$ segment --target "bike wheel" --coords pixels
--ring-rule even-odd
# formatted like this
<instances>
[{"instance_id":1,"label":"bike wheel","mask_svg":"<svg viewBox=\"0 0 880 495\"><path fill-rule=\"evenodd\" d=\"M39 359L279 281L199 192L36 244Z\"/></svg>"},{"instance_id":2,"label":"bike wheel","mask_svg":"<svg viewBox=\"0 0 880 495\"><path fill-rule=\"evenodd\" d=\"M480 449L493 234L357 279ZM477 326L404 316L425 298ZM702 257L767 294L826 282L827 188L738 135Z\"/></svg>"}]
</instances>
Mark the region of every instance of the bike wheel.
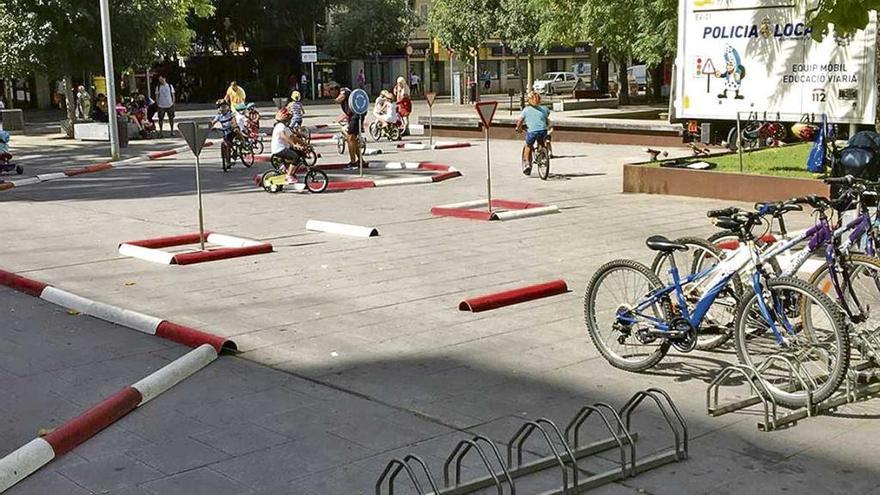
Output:
<instances>
[{"instance_id":1,"label":"bike wheel","mask_svg":"<svg viewBox=\"0 0 880 495\"><path fill-rule=\"evenodd\" d=\"M308 190L313 193L320 193L326 190L329 184L329 179L326 173L322 170L314 168L309 170L305 176L305 185Z\"/></svg>"},{"instance_id":2,"label":"bike wheel","mask_svg":"<svg viewBox=\"0 0 880 495\"><path fill-rule=\"evenodd\" d=\"M628 325L619 322L619 316L642 303L648 294L664 286L648 267L631 260L616 260L605 264L594 274L588 285L584 300L585 321L590 337L598 351L612 366L629 371L644 371L656 365L666 354L670 345L669 341L649 334L653 327L641 320ZM666 322L672 310L667 297L642 312Z\"/></svg>"},{"instance_id":3,"label":"bike wheel","mask_svg":"<svg viewBox=\"0 0 880 495\"><path fill-rule=\"evenodd\" d=\"M382 135L382 130L379 126L377 121L374 121L369 124L369 134L373 140L377 142L381 139Z\"/></svg>"},{"instance_id":4,"label":"bike wheel","mask_svg":"<svg viewBox=\"0 0 880 495\"><path fill-rule=\"evenodd\" d=\"M256 154L260 155L264 153L264 144L261 138L253 142L253 152Z\"/></svg>"},{"instance_id":5,"label":"bike wheel","mask_svg":"<svg viewBox=\"0 0 880 495\"><path fill-rule=\"evenodd\" d=\"M849 317L856 335L868 332L873 336L880 327L880 313L875 309L880 308L880 259L860 254L851 254L840 260L841 266L847 275L846 279L840 281L846 307L849 311ZM808 283L816 287L822 292L841 303L834 287L827 264L823 263L808 279ZM880 356L863 356L867 358Z\"/></svg>"},{"instance_id":6,"label":"bike wheel","mask_svg":"<svg viewBox=\"0 0 880 495\"><path fill-rule=\"evenodd\" d=\"M358 135L358 144L362 155L366 152L367 144L366 138L362 135Z\"/></svg>"},{"instance_id":7,"label":"bike wheel","mask_svg":"<svg viewBox=\"0 0 880 495\"><path fill-rule=\"evenodd\" d=\"M402 129L395 125L391 125L388 130L389 136L389 140L394 141L400 141L402 138Z\"/></svg>"},{"instance_id":8,"label":"bike wheel","mask_svg":"<svg viewBox=\"0 0 880 495\"><path fill-rule=\"evenodd\" d=\"M786 407L795 408L808 405L808 394L802 387L799 380L793 379L791 367L795 369L812 390L812 403L816 404L828 398L837 390L844 379L849 365L850 343L844 315L830 299L815 287L793 276L767 280L762 294L751 293L742 297L735 319L735 346L740 362L755 369L775 402ZM779 344L774 331L760 309L758 298L766 296L770 318L780 334L784 336L786 345Z\"/></svg>"},{"instance_id":9,"label":"bike wheel","mask_svg":"<svg viewBox=\"0 0 880 495\"><path fill-rule=\"evenodd\" d=\"M284 187L283 185L270 182L270 179L282 175L281 173L275 170L270 170L261 175L261 184L265 191L271 193L277 193L282 191Z\"/></svg>"},{"instance_id":10,"label":"bike wheel","mask_svg":"<svg viewBox=\"0 0 880 495\"><path fill-rule=\"evenodd\" d=\"M345 153L346 143L345 137L341 135L337 136L337 150L340 155Z\"/></svg>"},{"instance_id":11,"label":"bike wheel","mask_svg":"<svg viewBox=\"0 0 880 495\"><path fill-rule=\"evenodd\" d=\"M674 257L675 262L689 307L693 307L705 294L711 288L707 286L710 277L705 277L684 285L684 280L693 274L700 273L724 259L726 255L709 241L695 237L685 237L674 240L674 242L686 245L690 250L667 253L657 253L650 268L659 278L669 284L673 281L666 279L670 265L670 257ZM710 350L725 344L732 337L735 312L743 287L739 277L733 277L728 284L719 294L706 314L697 334L696 348L702 350Z\"/></svg>"},{"instance_id":12,"label":"bike wheel","mask_svg":"<svg viewBox=\"0 0 880 495\"><path fill-rule=\"evenodd\" d=\"M310 147L305 153L305 159L306 163L310 166L314 166L318 159L318 154L314 149Z\"/></svg>"},{"instance_id":13,"label":"bike wheel","mask_svg":"<svg viewBox=\"0 0 880 495\"><path fill-rule=\"evenodd\" d=\"M535 161L537 165L539 176L542 180L546 180L549 178L550 166L550 158L545 148L540 148L542 149L536 150Z\"/></svg>"},{"instance_id":14,"label":"bike wheel","mask_svg":"<svg viewBox=\"0 0 880 495\"><path fill-rule=\"evenodd\" d=\"M241 162L245 167L249 168L253 166L255 158L253 148L251 144L250 144L240 146L238 155Z\"/></svg>"}]
</instances>

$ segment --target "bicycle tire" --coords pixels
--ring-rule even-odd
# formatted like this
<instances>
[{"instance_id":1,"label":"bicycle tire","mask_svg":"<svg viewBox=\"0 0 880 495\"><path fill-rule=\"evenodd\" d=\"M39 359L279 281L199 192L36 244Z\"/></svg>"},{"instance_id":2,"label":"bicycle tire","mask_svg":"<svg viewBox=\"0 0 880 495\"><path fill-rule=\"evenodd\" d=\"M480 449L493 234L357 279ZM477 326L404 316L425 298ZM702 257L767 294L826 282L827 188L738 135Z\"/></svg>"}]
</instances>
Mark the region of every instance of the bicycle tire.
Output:
<instances>
[{"instance_id":1,"label":"bicycle tire","mask_svg":"<svg viewBox=\"0 0 880 495\"><path fill-rule=\"evenodd\" d=\"M337 150L340 155L344 154L346 149L346 140L344 136L340 135L338 136L337 137Z\"/></svg>"},{"instance_id":2,"label":"bicycle tire","mask_svg":"<svg viewBox=\"0 0 880 495\"><path fill-rule=\"evenodd\" d=\"M381 129L379 127L377 121L374 121L369 124L368 131L369 129L369 134L376 143L381 139L382 135Z\"/></svg>"},{"instance_id":3,"label":"bicycle tire","mask_svg":"<svg viewBox=\"0 0 880 495\"><path fill-rule=\"evenodd\" d=\"M320 193L325 191L329 185L329 177L322 169L312 168L306 174L304 179L306 187L311 193Z\"/></svg>"},{"instance_id":4,"label":"bicycle tire","mask_svg":"<svg viewBox=\"0 0 880 495\"><path fill-rule=\"evenodd\" d=\"M653 367L666 355L670 346L670 341L664 339L645 359L635 362L616 356L606 345L605 341L600 334L595 306L598 289L609 274L616 270L626 270L633 271L640 275L646 280L650 290L645 293L662 288L662 283L650 269L644 265L635 261L621 259L608 262L598 269L589 282L584 297L584 317L589 336L597 350L612 366L628 371L637 372L644 371ZM662 319L666 321L671 313L671 305L667 297L660 301L659 307Z\"/></svg>"},{"instance_id":5,"label":"bicycle tire","mask_svg":"<svg viewBox=\"0 0 880 495\"><path fill-rule=\"evenodd\" d=\"M871 300L875 302L880 296L880 262L877 258L861 254L852 253L844 257L841 261L847 264L849 269L847 273L852 277L856 271L853 266L869 267L875 274L873 287L868 287L869 294L856 295L861 305L865 305L867 301ZM826 286L825 281L829 268L827 263L823 263L820 267L811 274L807 281L811 285L815 286L822 292L827 294L833 286ZM855 329L860 331L864 329L873 330L879 326L876 320L872 321L868 319L859 323L858 315L847 315ZM853 286L851 279L843 289L846 297L851 295L847 289ZM880 304L867 304L869 314L871 308L878 308ZM853 301L847 301L847 305L852 310L855 305ZM835 297L843 310L840 300ZM830 280L826 283L831 284Z\"/></svg>"},{"instance_id":6,"label":"bicycle tire","mask_svg":"<svg viewBox=\"0 0 880 495\"><path fill-rule=\"evenodd\" d=\"M239 159L243 165L247 168L249 168L253 166L255 158L252 144L248 143L250 144L240 146L238 155Z\"/></svg>"},{"instance_id":7,"label":"bicycle tire","mask_svg":"<svg viewBox=\"0 0 880 495\"><path fill-rule=\"evenodd\" d=\"M253 142L254 153L258 155L260 155L264 153L264 144L261 138Z\"/></svg>"},{"instance_id":8,"label":"bicycle tire","mask_svg":"<svg viewBox=\"0 0 880 495\"><path fill-rule=\"evenodd\" d=\"M716 312L711 316L707 314L697 334L697 343L696 348L700 350L712 350L726 343L732 336L733 332L732 327L735 311L731 311L730 321L719 319ZM717 260L723 260L725 256L715 245L707 240L697 237L682 237L673 241L685 245L692 249L681 254L693 253L695 248L699 249L704 253L709 253ZM716 306L723 297L730 298L723 303L729 304L732 310L736 310L739 298L743 291L743 285L739 277L733 277L730 281L728 287L724 289L712 306ZM699 258L694 255L685 272L679 272L682 280L691 274L698 273L708 267L704 262L705 258ZM658 252L651 264L651 271L660 278L664 271L665 262L671 254L673 257L676 253L666 253ZM685 285L683 289L687 295L689 286ZM713 326L706 326L707 322L715 323ZM680 270L685 267L678 266Z\"/></svg>"},{"instance_id":9,"label":"bicycle tire","mask_svg":"<svg viewBox=\"0 0 880 495\"><path fill-rule=\"evenodd\" d=\"M284 186L279 184L271 184L267 181L272 178L281 175L277 170L267 170L261 177L261 185L266 192L273 193L277 193L283 190Z\"/></svg>"},{"instance_id":10,"label":"bicycle tire","mask_svg":"<svg viewBox=\"0 0 880 495\"><path fill-rule=\"evenodd\" d=\"M540 148L542 149L536 150L536 157L535 161L537 165L539 176L542 180L546 180L549 178L550 170L550 159L547 152L545 148Z\"/></svg>"},{"instance_id":11,"label":"bicycle tire","mask_svg":"<svg viewBox=\"0 0 880 495\"><path fill-rule=\"evenodd\" d=\"M228 172L229 168L231 168L230 161L230 153L228 145L221 145L221 164L223 172Z\"/></svg>"},{"instance_id":12,"label":"bicycle tire","mask_svg":"<svg viewBox=\"0 0 880 495\"><path fill-rule=\"evenodd\" d=\"M401 128L395 125L391 125L388 130L389 135L388 136L390 141L399 141L403 138L403 133Z\"/></svg>"},{"instance_id":13,"label":"bicycle tire","mask_svg":"<svg viewBox=\"0 0 880 495\"><path fill-rule=\"evenodd\" d=\"M310 166L314 166L318 159L317 153L314 149L310 147L305 153L304 159L306 163Z\"/></svg>"},{"instance_id":14,"label":"bicycle tire","mask_svg":"<svg viewBox=\"0 0 880 495\"><path fill-rule=\"evenodd\" d=\"M819 375L820 378L827 377L825 381L812 392L812 403L816 404L827 399L838 389L845 378L849 367L850 353L850 342L844 314L833 301L815 287L802 280L792 277L773 278L766 282L764 290L774 293L784 288L798 292L803 296L809 296L817 306L828 315L828 320L837 348L837 355L830 373ZM763 321L763 317L752 312L752 305L756 305L758 296L754 292L741 298L735 321L735 345L738 358L740 362L757 370L762 363L756 363L746 348L748 342L765 336L772 340L772 332L766 329L747 334L745 326L750 321ZM786 390L776 385L780 381L790 380L787 369L778 380L770 378L770 370L764 370L759 373L768 393L776 403L785 407L794 408L806 406L808 402L807 394L792 390ZM798 341L802 335L809 338L815 333L811 325L804 325L793 335ZM765 361L775 359L771 356L785 356L786 352L777 346L775 351ZM802 353L796 361L803 366L802 358L810 356ZM807 382L818 383L813 377L806 377ZM821 356L820 361L828 361L829 354ZM802 313L805 302L797 305ZM799 342L793 348L802 349ZM828 339L823 339L823 345L827 345ZM783 314L791 309L784 308Z\"/></svg>"}]
</instances>

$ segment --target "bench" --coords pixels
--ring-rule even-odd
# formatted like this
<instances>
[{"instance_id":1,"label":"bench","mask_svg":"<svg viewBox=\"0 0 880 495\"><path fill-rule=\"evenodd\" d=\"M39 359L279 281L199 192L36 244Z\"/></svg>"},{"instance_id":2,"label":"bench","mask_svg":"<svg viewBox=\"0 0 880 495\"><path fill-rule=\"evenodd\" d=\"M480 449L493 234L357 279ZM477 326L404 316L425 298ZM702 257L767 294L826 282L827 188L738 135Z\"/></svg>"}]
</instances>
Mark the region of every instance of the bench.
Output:
<instances>
[{"instance_id":1,"label":"bench","mask_svg":"<svg viewBox=\"0 0 880 495\"><path fill-rule=\"evenodd\" d=\"M3 124L3 128L8 131L15 131L24 130L24 124L23 111L20 109L4 109L0 111L0 120Z\"/></svg>"},{"instance_id":2,"label":"bench","mask_svg":"<svg viewBox=\"0 0 880 495\"><path fill-rule=\"evenodd\" d=\"M109 131L109 127L107 123L99 122L79 122L74 124L74 136L76 140L93 141L110 141ZM130 122L126 124L127 130L127 136L129 140L138 137L138 128L136 124Z\"/></svg>"}]
</instances>

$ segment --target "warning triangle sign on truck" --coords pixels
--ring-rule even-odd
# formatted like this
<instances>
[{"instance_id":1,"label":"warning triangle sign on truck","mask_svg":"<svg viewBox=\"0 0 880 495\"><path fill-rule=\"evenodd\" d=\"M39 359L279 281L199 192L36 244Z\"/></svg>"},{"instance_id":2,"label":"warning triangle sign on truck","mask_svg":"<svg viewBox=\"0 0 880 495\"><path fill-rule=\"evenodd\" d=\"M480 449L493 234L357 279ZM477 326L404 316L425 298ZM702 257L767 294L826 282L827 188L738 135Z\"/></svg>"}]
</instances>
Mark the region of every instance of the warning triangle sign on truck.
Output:
<instances>
[{"instance_id":1,"label":"warning triangle sign on truck","mask_svg":"<svg viewBox=\"0 0 880 495\"><path fill-rule=\"evenodd\" d=\"M475 103L476 110L481 121L486 128L490 128L497 106L498 102L493 100L489 101L484 101Z\"/></svg>"},{"instance_id":2,"label":"warning triangle sign on truck","mask_svg":"<svg viewBox=\"0 0 880 495\"><path fill-rule=\"evenodd\" d=\"M703 63L702 73L705 74L714 74L716 71L713 64L712 60L707 58L704 64Z\"/></svg>"}]
</instances>

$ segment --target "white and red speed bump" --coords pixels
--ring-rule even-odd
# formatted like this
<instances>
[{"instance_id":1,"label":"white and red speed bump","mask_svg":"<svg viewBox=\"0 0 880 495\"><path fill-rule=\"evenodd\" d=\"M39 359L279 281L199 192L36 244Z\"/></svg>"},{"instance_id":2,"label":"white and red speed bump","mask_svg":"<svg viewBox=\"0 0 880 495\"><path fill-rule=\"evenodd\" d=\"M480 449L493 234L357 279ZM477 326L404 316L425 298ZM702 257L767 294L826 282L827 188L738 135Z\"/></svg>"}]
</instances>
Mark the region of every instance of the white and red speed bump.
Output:
<instances>
[{"instance_id":1,"label":"white and red speed bump","mask_svg":"<svg viewBox=\"0 0 880 495\"><path fill-rule=\"evenodd\" d=\"M305 225L306 230L357 237L375 237L379 235L378 228L332 222L315 220L309 219Z\"/></svg>"},{"instance_id":2,"label":"white and red speed bump","mask_svg":"<svg viewBox=\"0 0 880 495\"><path fill-rule=\"evenodd\" d=\"M148 315L92 300L57 288L45 283L31 279L0 269L0 284L23 293L36 297L59 306L131 329L166 339L192 347L209 344L218 352L225 350L234 351L238 348L233 341L189 327Z\"/></svg>"},{"instance_id":3,"label":"white and red speed bump","mask_svg":"<svg viewBox=\"0 0 880 495\"><path fill-rule=\"evenodd\" d=\"M559 213L557 205L546 205L542 204L498 199L493 199L491 212L488 208L488 200L478 200L432 207L431 214L437 216L444 216L486 221L493 220L510 220Z\"/></svg>"},{"instance_id":4,"label":"white and red speed bump","mask_svg":"<svg viewBox=\"0 0 880 495\"><path fill-rule=\"evenodd\" d=\"M122 389L93 406L78 416L66 422L42 437L38 437L0 459L0 494L54 459L69 452L132 411L150 401L208 365L219 357L216 349L210 345L204 344L175 360L139 381Z\"/></svg>"},{"instance_id":5,"label":"white and red speed bump","mask_svg":"<svg viewBox=\"0 0 880 495\"><path fill-rule=\"evenodd\" d=\"M397 145L397 148L403 150L440 150L460 148L471 147L471 143L465 142L440 142L430 145L422 143L411 142L409 143L401 143Z\"/></svg>"},{"instance_id":6,"label":"white and red speed bump","mask_svg":"<svg viewBox=\"0 0 880 495\"><path fill-rule=\"evenodd\" d=\"M560 294L567 293L568 289L566 282L560 279L544 283L532 285L497 293L490 294L464 300L459 305L459 310L463 311L480 312L528 301Z\"/></svg>"},{"instance_id":7,"label":"white and red speed bump","mask_svg":"<svg viewBox=\"0 0 880 495\"><path fill-rule=\"evenodd\" d=\"M269 243L227 235L205 232L204 242L221 247L199 251L173 253L163 250L163 248L182 246L199 243L202 239L199 233L124 242L119 245L118 250L120 254L163 264L169 264L186 265L272 252L274 247Z\"/></svg>"}]
</instances>

